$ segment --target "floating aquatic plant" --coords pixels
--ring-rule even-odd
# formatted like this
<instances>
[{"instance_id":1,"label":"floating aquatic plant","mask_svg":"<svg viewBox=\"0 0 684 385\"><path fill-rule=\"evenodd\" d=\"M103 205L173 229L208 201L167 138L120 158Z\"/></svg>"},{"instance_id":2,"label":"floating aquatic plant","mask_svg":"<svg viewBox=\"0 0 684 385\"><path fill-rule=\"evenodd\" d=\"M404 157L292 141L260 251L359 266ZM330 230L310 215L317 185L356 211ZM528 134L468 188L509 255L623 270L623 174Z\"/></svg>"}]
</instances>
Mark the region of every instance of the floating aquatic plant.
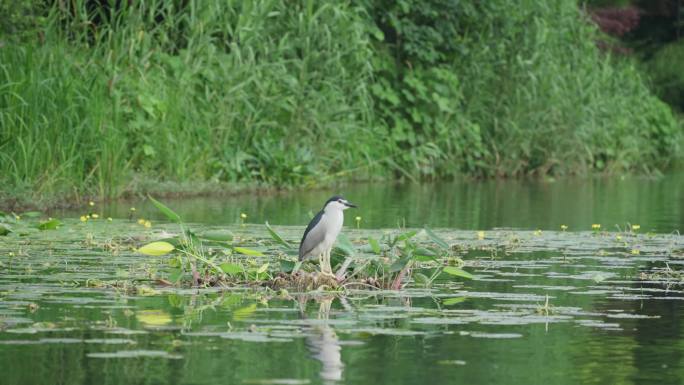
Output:
<instances>
[{"instance_id":1,"label":"floating aquatic plant","mask_svg":"<svg viewBox=\"0 0 684 385\"><path fill-rule=\"evenodd\" d=\"M431 242L417 242L413 239L420 233L416 229L393 234L385 234L379 240L369 236L364 254L344 234L340 236L333 254L333 261L337 269L336 277L332 279L321 276L314 271L298 271L301 264L296 261L297 252L294 246L286 240L267 222L265 227L276 247L275 252L278 256L275 261L259 250L238 245L233 234L216 230L209 232L194 232L185 225L179 215L162 203L150 197L150 201L171 221L179 225L180 233L173 237L153 242L138 248L138 252L152 256L167 256L170 270L167 279L169 283L180 284L189 277L193 285L263 284L278 289L287 287L308 290L324 287L330 289L358 285L369 287L398 290L413 282L428 288L440 275L469 279L473 276L462 269L463 262L454 254L448 243L428 228L421 231ZM139 223L146 223L142 218Z\"/></svg>"}]
</instances>

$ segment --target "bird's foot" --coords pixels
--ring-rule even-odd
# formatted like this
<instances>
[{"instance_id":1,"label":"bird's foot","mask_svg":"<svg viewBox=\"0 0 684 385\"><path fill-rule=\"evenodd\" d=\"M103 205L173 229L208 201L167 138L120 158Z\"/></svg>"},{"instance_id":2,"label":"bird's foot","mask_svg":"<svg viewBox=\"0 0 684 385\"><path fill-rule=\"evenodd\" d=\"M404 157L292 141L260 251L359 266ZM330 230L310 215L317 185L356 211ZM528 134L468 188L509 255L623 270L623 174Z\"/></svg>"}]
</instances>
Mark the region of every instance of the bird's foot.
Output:
<instances>
[{"instance_id":1,"label":"bird's foot","mask_svg":"<svg viewBox=\"0 0 684 385\"><path fill-rule=\"evenodd\" d=\"M320 274L324 276L329 277L336 278L336 275L331 271L321 271Z\"/></svg>"}]
</instances>

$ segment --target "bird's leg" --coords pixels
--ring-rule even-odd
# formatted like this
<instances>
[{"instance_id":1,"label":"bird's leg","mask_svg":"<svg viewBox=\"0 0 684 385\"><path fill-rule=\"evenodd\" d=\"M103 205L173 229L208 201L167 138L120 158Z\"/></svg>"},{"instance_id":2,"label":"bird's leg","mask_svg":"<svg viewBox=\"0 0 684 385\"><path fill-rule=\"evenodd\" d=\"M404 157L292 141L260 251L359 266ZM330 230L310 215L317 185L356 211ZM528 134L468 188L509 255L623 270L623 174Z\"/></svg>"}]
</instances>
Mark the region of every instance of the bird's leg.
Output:
<instances>
[{"instance_id":1,"label":"bird's leg","mask_svg":"<svg viewBox=\"0 0 684 385\"><path fill-rule=\"evenodd\" d=\"M329 275L330 273L329 251L327 249L325 252L324 261L323 272L325 275Z\"/></svg>"},{"instance_id":2,"label":"bird's leg","mask_svg":"<svg viewBox=\"0 0 684 385\"><path fill-rule=\"evenodd\" d=\"M330 249L326 251L325 256L325 268L324 273L325 275L334 276L331 266L331 251Z\"/></svg>"}]
</instances>

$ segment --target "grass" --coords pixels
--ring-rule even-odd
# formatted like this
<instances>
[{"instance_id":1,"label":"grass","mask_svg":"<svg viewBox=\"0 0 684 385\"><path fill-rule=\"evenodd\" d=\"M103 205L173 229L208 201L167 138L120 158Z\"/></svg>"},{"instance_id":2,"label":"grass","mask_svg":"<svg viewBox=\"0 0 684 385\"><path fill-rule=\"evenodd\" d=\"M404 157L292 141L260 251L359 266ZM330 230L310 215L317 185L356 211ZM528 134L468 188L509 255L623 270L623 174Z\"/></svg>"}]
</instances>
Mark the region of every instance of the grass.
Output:
<instances>
[{"instance_id":1,"label":"grass","mask_svg":"<svg viewBox=\"0 0 684 385\"><path fill-rule=\"evenodd\" d=\"M323 185L338 180L449 178L457 175L504 176L636 171L651 172L664 168L677 153L681 130L667 106L652 96L631 63L621 62L600 54L593 43L597 33L572 2L528 3L512 11L508 0L496 0L483 7L465 3L462 14L457 11L459 52L446 52L432 67L413 61L390 65L396 43L381 31L373 6L331 1L292 3L280 0L245 2L208 1L123 3L119 8L93 7L90 1L78 0L46 8L21 6L21 31L3 29L0 41L0 198L5 202L49 204L92 197L104 199L149 192L211 193L227 186L231 189Z\"/></svg>"}]
</instances>

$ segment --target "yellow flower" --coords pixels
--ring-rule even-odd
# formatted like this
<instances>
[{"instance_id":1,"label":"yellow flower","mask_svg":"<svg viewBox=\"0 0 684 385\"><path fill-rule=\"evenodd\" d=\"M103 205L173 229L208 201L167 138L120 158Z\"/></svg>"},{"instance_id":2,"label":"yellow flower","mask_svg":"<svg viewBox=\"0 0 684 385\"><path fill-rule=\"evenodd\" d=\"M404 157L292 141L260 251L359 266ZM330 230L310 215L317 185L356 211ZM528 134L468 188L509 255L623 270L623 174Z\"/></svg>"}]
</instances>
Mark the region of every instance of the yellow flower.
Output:
<instances>
[{"instance_id":1,"label":"yellow flower","mask_svg":"<svg viewBox=\"0 0 684 385\"><path fill-rule=\"evenodd\" d=\"M131 207L130 210L131 212L135 212L136 210L136 208L135 207Z\"/></svg>"},{"instance_id":2,"label":"yellow flower","mask_svg":"<svg viewBox=\"0 0 684 385\"><path fill-rule=\"evenodd\" d=\"M533 233L537 236L541 236L542 232L542 230L540 229L538 229Z\"/></svg>"},{"instance_id":3,"label":"yellow flower","mask_svg":"<svg viewBox=\"0 0 684 385\"><path fill-rule=\"evenodd\" d=\"M80 217L80 221L85 222L88 220L88 217L84 215L83 215L81 216Z\"/></svg>"},{"instance_id":4,"label":"yellow flower","mask_svg":"<svg viewBox=\"0 0 684 385\"><path fill-rule=\"evenodd\" d=\"M139 218L137 222L138 224L143 225L145 224L145 219L141 218Z\"/></svg>"},{"instance_id":5,"label":"yellow flower","mask_svg":"<svg viewBox=\"0 0 684 385\"><path fill-rule=\"evenodd\" d=\"M477 233L477 237L479 240L483 240L485 237L485 232L483 231L478 231Z\"/></svg>"},{"instance_id":6,"label":"yellow flower","mask_svg":"<svg viewBox=\"0 0 684 385\"><path fill-rule=\"evenodd\" d=\"M617 241L621 241L622 240L622 236L620 235L616 235L616 239Z\"/></svg>"},{"instance_id":7,"label":"yellow flower","mask_svg":"<svg viewBox=\"0 0 684 385\"><path fill-rule=\"evenodd\" d=\"M99 215L95 213L91 214L91 216L94 220L95 219L99 218Z\"/></svg>"},{"instance_id":8,"label":"yellow flower","mask_svg":"<svg viewBox=\"0 0 684 385\"><path fill-rule=\"evenodd\" d=\"M92 201L91 200L88 204L90 205L88 206L92 206L91 207L95 205L96 204Z\"/></svg>"},{"instance_id":9,"label":"yellow flower","mask_svg":"<svg viewBox=\"0 0 684 385\"><path fill-rule=\"evenodd\" d=\"M21 216L17 215L15 215L15 219L18 220L22 219L21 218Z\"/></svg>"},{"instance_id":10,"label":"yellow flower","mask_svg":"<svg viewBox=\"0 0 684 385\"><path fill-rule=\"evenodd\" d=\"M247 219L247 214L243 213L241 213L240 216L240 218L244 220L245 219Z\"/></svg>"},{"instance_id":11,"label":"yellow flower","mask_svg":"<svg viewBox=\"0 0 684 385\"><path fill-rule=\"evenodd\" d=\"M109 217L108 216L107 221L112 222L113 221L112 217Z\"/></svg>"},{"instance_id":12,"label":"yellow flower","mask_svg":"<svg viewBox=\"0 0 684 385\"><path fill-rule=\"evenodd\" d=\"M601 226L600 224L592 224L592 226L591 226L593 230L600 230Z\"/></svg>"},{"instance_id":13,"label":"yellow flower","mask_svg":"<svg viewBox=\"0 0 684 385\"><path fill-rule=\"evenodd\" d=\"M356 216L355 219L358 223L359 222L362 220L362 217L360 216Z\"/></svg>"},{"instance_id":14,"label":"yellow flower","mask_svg":"<svg viewBox=\"0 0 684 385\"><path fill-rule=\"evenodd\" d=\"M563 223L560 227L560 228L562 231L566 231L568 228L568 226L564 224Z\"/></svg>"},{"instance_id":15,"label":"yellow flower","mask_svg":"<svg viewBox=\"0 0 684 385\"><path fill-rule=\"evenodd\" d=\"M634 231L638 231L640 229L640 225L636 224L634 224L631 227L633 232Z\"/></svg>"},{"instance_id":16,"label":"yellow flower","mask_svg":"<svg viewBox=\"0 0 684 385\"><path fill-rule=\"evenodd\" d=\"M149 228L152 226L151 221L147 220L145 221L144 222L144 227Z\"/></svg>"},{"instance_id":17,"label":"yellow flower","mask_svg":"<svg viewBox=\"0 0 684 385\"><path fill-rule=\"evenodd\" d=\"M640 254L640 250L638 249L632 249L631 252L632 255L638 255Z\"/></svg>"}]
</instances>

